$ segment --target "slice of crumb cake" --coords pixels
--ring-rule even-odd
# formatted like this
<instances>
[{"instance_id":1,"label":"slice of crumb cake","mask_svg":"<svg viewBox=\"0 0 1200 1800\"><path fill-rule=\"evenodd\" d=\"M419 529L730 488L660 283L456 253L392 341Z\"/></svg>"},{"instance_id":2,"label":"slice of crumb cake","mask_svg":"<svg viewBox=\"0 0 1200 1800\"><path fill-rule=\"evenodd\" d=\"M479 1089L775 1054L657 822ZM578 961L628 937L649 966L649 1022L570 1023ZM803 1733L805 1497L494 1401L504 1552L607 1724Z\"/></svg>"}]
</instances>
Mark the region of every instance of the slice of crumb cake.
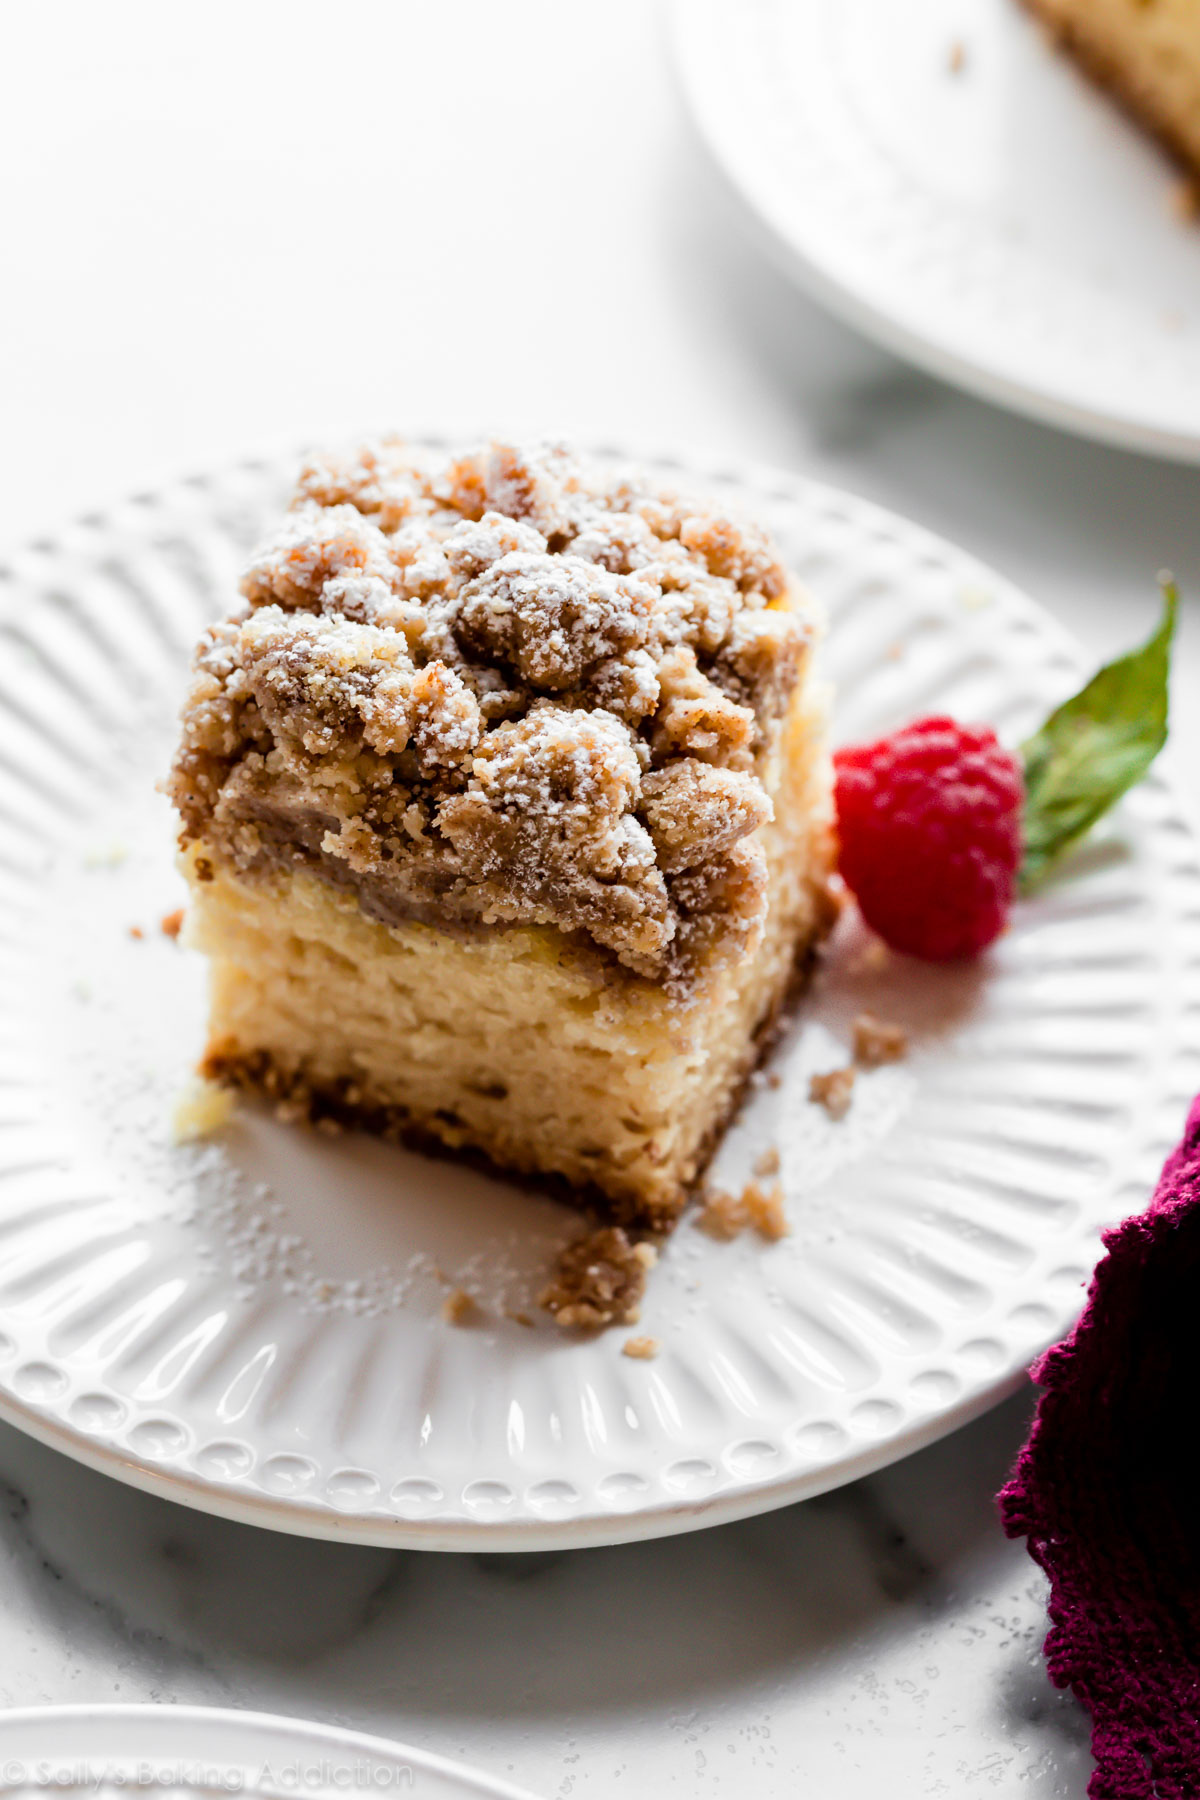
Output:
<instances>
[{"instance_id":1,"label":"slice of crumb cake","mask_svg":"<svg viewBox=\"0 0 1200 1800\"><path fill-rule=\"evenodd\" d=\"M307 465L282 528L253 559L241 586L248 605L201 638L171 782L192 898L188 935L213 962L207 1075L269 1095L285 1108L489 1157L504 1169L562 1177L621 1221L652 1229L669 1225L715 1144L797 970L830 923L829 783L821 702L809 674L814 620L763 533L720 512L555 449L491 448L440 458L389 441Z\"/></svg>"}]
</instances>

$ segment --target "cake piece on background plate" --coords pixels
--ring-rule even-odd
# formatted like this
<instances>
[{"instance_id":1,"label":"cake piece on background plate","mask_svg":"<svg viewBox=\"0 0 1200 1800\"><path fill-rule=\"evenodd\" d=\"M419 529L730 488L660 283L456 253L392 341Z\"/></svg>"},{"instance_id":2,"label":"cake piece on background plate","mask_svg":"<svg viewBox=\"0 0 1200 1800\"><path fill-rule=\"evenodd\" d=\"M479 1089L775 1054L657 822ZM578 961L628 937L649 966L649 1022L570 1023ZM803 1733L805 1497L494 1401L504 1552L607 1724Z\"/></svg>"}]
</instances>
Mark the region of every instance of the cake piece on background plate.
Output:
<instances>
[{"instance_id":1,"label":"cake piece on background plate","mask_svg":"<svg viewBox=\"0 0 1200 1800\"><path fill-rule=\"evenodd\" d=\"M1114 93L1143 124L1160 137L1181 163L1200 179L1200 0L1026 0L1027 5L1092 76Z\"/></svg>"}]
</instances>

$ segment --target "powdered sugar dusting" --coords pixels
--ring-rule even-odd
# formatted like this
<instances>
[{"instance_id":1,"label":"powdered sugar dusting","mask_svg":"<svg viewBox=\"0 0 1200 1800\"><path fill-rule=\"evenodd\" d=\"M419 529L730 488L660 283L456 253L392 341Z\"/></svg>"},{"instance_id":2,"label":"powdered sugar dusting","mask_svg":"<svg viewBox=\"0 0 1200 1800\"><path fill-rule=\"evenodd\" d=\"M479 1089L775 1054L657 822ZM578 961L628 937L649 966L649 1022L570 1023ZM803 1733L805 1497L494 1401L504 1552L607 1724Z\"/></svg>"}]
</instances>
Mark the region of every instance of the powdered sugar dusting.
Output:
<instances>
[{"instance_id":1,"label":"powdered sugar dusting","mask_svg":"<svg viewBox=\"0 0 1200 1800\"><path fill-rule=\"evenodd\" d=\"M250 561L241 586L250 610L210 629L200 642L171 788L188 839L200 839L243 874L285 856L320 867L334 857L385 889L392 912L557 925L587 935L636 974L679 984L692 958L745 944L766 904L761 879L730 880L729 851L770 814L763 776L809 649L813 624L764 532L710 505L688 500L639 475L580 460L560 446L495 444L439 460L389 439L306 465L290 513ZM689 801L687 829L669 828L661 774ZM327 827L314 844L288 823L320 816Z\"/></svg>"}]
</instances>

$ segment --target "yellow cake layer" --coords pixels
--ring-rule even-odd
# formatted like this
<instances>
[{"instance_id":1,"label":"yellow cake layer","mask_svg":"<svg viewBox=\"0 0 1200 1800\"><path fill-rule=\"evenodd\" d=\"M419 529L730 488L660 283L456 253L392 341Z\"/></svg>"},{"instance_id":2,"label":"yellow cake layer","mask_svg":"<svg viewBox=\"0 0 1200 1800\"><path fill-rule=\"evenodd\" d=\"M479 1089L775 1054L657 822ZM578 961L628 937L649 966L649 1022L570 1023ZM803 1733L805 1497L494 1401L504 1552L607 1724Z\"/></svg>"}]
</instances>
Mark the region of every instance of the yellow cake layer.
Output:
<instances>
[{"instance_id":1,"label":"yellow cake layer","mask_svg":"<svg viewBox=\"0 0 1200 1800\"><path fill-rule=\"evenodd\" d=\"M238 875L202 840L184 858L193 894L187 937L212 959L212 1000L207 1072L457 1149L482 1151L504 1169L563 1177L576 1188L606 1195L617 1218L649 1225L669 1223L714 1145L798 968L830 924L828 763L819 722L799 699L778 743L771 779L777 817L759 829L769 867L770 907L760 941L731 965L702 968L687 993L673 993L543 925L444 930L416 921L387 926L365 917L353 895L304 867Z\"/></svg>"}]
</instances>

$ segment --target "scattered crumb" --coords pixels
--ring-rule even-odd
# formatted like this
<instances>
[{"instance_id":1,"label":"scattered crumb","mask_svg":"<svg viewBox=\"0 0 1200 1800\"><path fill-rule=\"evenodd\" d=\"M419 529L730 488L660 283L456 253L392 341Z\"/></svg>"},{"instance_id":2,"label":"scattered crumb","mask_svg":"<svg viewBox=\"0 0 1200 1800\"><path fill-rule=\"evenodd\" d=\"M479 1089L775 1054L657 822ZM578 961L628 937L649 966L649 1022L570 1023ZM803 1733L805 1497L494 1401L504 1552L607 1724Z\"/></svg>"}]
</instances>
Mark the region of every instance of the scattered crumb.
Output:
<instances>
[{"instance_id":1,"label":"scattered crumb","mask_svg":"<svg viewBox=\"0 0 1200 1800\"><path fill-rule=\"evenodd\" d=\"M657 1261L657 1252L647 1243L631 1244L623 1228L604 1226L567 1243L557 1257L553 1279L539 1296L539 1304L553 1315L556 1323L563 1327L597 1328L614 1323L636 1323L647 1271Z\"/></svg>"},{"instance_id":2,"label":"scattered crumb","mask_svg":"<svg viewBox=\"0 0 1200 1800\"><path fill-rule=\"evenodd\" d=\"M950 73L956 75L961 74L966 68L968 59L966 45L961 39L956 39L951 44L948 51L947 64Z\"/></svg>"},{"instance_id":3,"label":"scattered crumb","mask_svg":"<svg viewBox=\"0 0 1200 1800\"><path fill-rule=\"evenodd\" d=\"M657 1339L646 1335L628 1338L622 1347L622 1355L639 1360L651 1360L657 1356L660 1346Z\"/></svg>"},{"instance_id":4,"label":"scattered crumb","mask_svg":"<svg viewBox=\"0 0 1200 1800\"><path fill-rule=\"evenodd\" d=\"M1200 184L1195 177L1183 176L1173 183L1170 192L1170 208L1175 217L1182 222L1188 223L1200 219Z\"/></svg>"},{"instance_id":5,"label":"scattered crumb","mask_svg":"<svg viewBox=\"0 0 1200 1800\"><path fill-rule=\"evenodd\" d=\"M780 1153L777 1146L772 1145L763 1150L756 1159L753 1166L753 1172L756 1177L763 1179L777 1175L780 1169L781 1163Z\"/></svg>"},{"instance_id":6,"label":"scattered crumb","mask_svg":"<svg viewBox=\"0 0 1200 1800\"><path fill-rule=\"evenodd\" d=\"M163 916L160 925L161 932L170 939L177 939L181 931L184 919L184 909L181 907Z\"/></svg>"},{"instance_id":7,"label":"scattered crumb","mask_svg":"<svg viewBox=\"0 0 1200 1800\"><path fill-rule=\"evenodd\" d=\"M790 1227L784 1208L784 1196L782 1187L777 1181L766 1191L752 1181L743 1191L742 1200L748 1212L751 1225L763 1237L770 1241L778 1241L790 1234Z\"/></svg>"},{"instance_id":8,"label":"scattered crumb","mask_svg":"<svg viewBox=\"0 0 1200 1800\"><path fill-rule=\"evenodd\" d=\"M908 1049L908 1033L900 1025L879 1019L865 1011L856 1017L853 1024L853 1054L855 1064L861 1068L873 1068L903 1059Z\"/></svg>"},{"instance_id":9,"label":"scattered crumb","mask_svg":"<svg viewBox=\"0 0 1200 1800\"><path fill-rule=\"evenodd\" d=\"M839 1120L845 1117L850 1108L855 1077L854 1067L846 1067L810 1076L809 1095L811 1101L822 1106L831 1119Z\"/></svg>"},{"instance_id":10,"label":"scattered crumb","mask_svg":"<svg viewBox=\"0 0 1200 1800\"><path fill-rule=\"evenodd\" d=\"M886 647L884 654L886 660L896 662L902 659L904 655L904 644L897 640Z\"/></svg>"},{"instance_id":11,"label":"scattered crumb","mask_svg":"<svg viewBox=\"0 0 1200 1800\"><path fill-rule=\"evenodd\" d=\"M697 1225L709 1235L721 1241L729 1241L741 1233L747 1222L741 1203L741 1197L732 1194L725 1190L713 1189L705 1193L703 1206L697 1218Z\"/></svg>"},{"instance_id":12,"label":"scattered crumb","mask_svg":"<svg viewBox=\"0 0 1200 1800\"><path fill-rule=\"evenodd\" d=\"M772 1070L767 1074L766 1083L769 1089L776 1090L782 1086L782 1078L778 1071Z\"/></svg>"},{"instance_id":13,"label":"scattered crumb","mask_svg":"<svg viewBox=\"0 0 1200 1800\"><path fill-rule=\"evenodd\" d=\"M197 1141L219 1132L232 1119L236 1103L234 1092L198 1076L179 1098L172 1119L173 1140L178 1144Z\"/></svg>"},{"instance_id":14,"label":"scattered crumb","mask_svg":"<svg viewBox=\"0 0 1200 1800\"><path fill-rule=\"evenodd\" d=\"M128 928L128 936L135 941L141 941L145 935L141 926L133 925Z\"/></svg>"},{"instance_id":15,"label":"scattered crumb","mask_svg":"<svg viewBox=\"0 0 1200 1800\"><path fill-rule=\"evenodd\" d=\"M525 1328L534 1329L534 1322L530 1315L524 1311L506 1310L505 1316L515 1323Z\"/></svg>"},{"instance_id":16,"label":"scattered crumb","mask_svg":"<svg viewBox=\"0 0 1200 1800\"><path fill-rule=\"evenodd\" d=\"M466 1325L479 1311L477 1303L471 1294L461 1288L455 1288L444 1299L441 1310L443 1319L448 1323L455 1326Z\"/></svg>"},{"instance_id":17,"label":"scattered crumb","mask_svg":"<svg viewBox=\"0 0 1200 1800\"><path fill-rule=\"evenodd\" d=\"M776 1241L789 1234L790 1229L784 1209L783 1189L778 1182L765 1192L757 1181L749 1181L737 1195L721 1190L713 1190L705 1195L705 1203L697 1221L701 1229L720 1241L730 1241L747 1228L752 1228L769 1241Z\"/></svg>"}]
</instances>

